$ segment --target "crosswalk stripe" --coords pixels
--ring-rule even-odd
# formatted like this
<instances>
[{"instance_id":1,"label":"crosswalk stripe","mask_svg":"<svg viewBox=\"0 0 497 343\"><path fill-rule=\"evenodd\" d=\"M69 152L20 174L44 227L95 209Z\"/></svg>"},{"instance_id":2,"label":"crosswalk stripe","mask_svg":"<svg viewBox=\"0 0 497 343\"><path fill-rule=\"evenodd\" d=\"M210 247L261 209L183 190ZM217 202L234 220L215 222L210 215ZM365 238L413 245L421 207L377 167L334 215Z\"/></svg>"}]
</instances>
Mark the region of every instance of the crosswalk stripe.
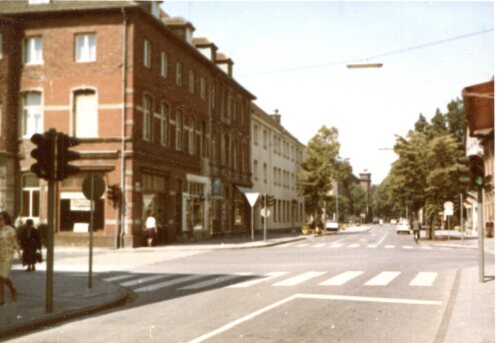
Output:
<instances>
[{"instance_id":1,"label":"crosswalk stripe","mask_svg":"<svg viewBox=\"0 0 497 343\"><path fill-rule=\"evenodd\" d=\"M370 244L366 247L369 248L377 248L377 245L375 244Z\"/></svg>"},{"instance_id":2,"label":"crosswalk stripe","mask_svg":"<svg viewBox=\"0 0 497 343\"><path fill-rule=\"evenodd\" d=\"M314 245L312 246L316 248L322 247L326 245L326 243L319 243Z\"/></svg>"},{"instance_id":3,"label":"crosswalk stripe","mask_svg":"<svg viewBox=\"0 0 497 343\"><path fill-rule=\"evenodd\" d=\"M385 245L384 247L387 249L392 249L396 247L393 245Z\"/></svg>"},{"instance_id":4,"label":"crosswalk stripe","mask_svg":"<svg viewBox=\"0 0 497 343\"><path fill-rule=\"evenodd\" d=\"M351 244L347 247L352 248L356 248L360 246L360 244L356 243L352 243L354 244Z\"/></svg>"},{"instance_id":5,"label":"crosswalk stripe","mask_svg":"<svg viewBox=\"0 0 497 343\"><path fill-rule=\"evenodd\" d=\"M421 249L426 250L431 250L432 248L428 246L421 246Z\"/></svg>"},{"instance_id":6,"label":"crosswalk stripe","mask_svg":"<svg viewBox=\"0 0 497 343\"><path fill-rule=\"evenodd\" d=\"M431 286L437 276L437 272L419 272L414 279L410 282L409 286Z\"/></svg>"},{"instance_id":7,"label":"crosswalk stripe","mask_svg":"<svg viewBox=\"0 0 497 343\"><path fill-rule=\"evenodd\" d=\"M252 286L259 283L273 279L280 276L288 274L288 272L272 272L266 274L261 278L253 279L255 280L250 280L232 285L225 287L228 288L244 288Z\"/></svg>"},{"instance_id":8,"label":"crosswalk stripe","mask_svg":"<svg viewBox=\"0 0 497 343\"><path fill-rule=\"evenodd\" d=\"M335 286L342 285L356 277L357 277L365 272L362 271L349 271L342 273L335 276L319 284L319 285L328 286Z\"/></svg>"},{"instance_id":9,"label":"crosswalk stripe","mask_svg":"<svg viewBox=\"0 0 497 343\"><path fill-rule=\"evenodd\" d=\"M250 275L250 273L237 273L235 274L225 275L197 283L187 286L180 288L180 290L190 290L204 288L209 287L213 285L221 283L246 275Z\"/></svg>"},{"instance_id":10,"label":"crosswalk stripe","mask_svg":"<svg viewBox=\"0 0 497 343\"><path fill-rule=\"evenodd\" d=\"M341 243L334 243L329 246L332 248L338 248L343 246L343 244Z\"/></svg>"},{"instance_id":11,"label":"crosswalk stripe","mask_svg":"<svg viewBox=\"0 0 497 343\"><path fill-rule=\"evenodd\" d=\"M408 245L403 245L403 248L406 249L413 249L413 247Z\"/></svg>"},{"instance_id":12,"label":"crosswalk stripe","mask_svg":"<svg viewBox=\"0 0 497 343\"><path fill-rule=\"evenodd\" d=\"M189 275L171 280L166 281L147 286L139 288L134 290L136 292L145 292L154 291L159 289L164 288L178 284L193 281L202 278L206 277L206 275L202 274L196 274L192 275Z\"/></svg>"},{"instance_id":13,"label":"crosswalk stripe","mask_svg":"<svg viewBox=\"0 0 497 343\"><path fill-rule=\"evenodd\" d=\"M129 287L137 285L148 282L171 277L175 275L171 274L163 274L161 275L155 275L147 277L140 278L135 280L128 281L120 283L121 286L125 287Z\"/></svg>"},{"instance_id":14,"label":"crosswalk stripe","mask_svg":"<svg viewBox=\"0 0 497 343\"><path fill-rule=\"evenodd\" d=\"M382 286L387 285L399 275L400 275L400 272L394 272L388 271L386 272L382 272L376 276L365 283L366 286Z\"/></svg>"},{"instance_id":15,"label":"crosswalk stripe","mask_svg":"<svg viewBox=\"0 0 497 343\"><path fill-rule=\"evenodd\" d=\"M126 275L118 275L116 276L103 279L103 281L110 282L120 281L123 280L135 277L137 275L128 274Z\"/></svg>"},{"instance_id":16,"label":"crosswalk stripe","mask_svg":"<svg viewBox=\"0 0 497 343\"><path fill-rule=\"evenodd\" d=\"M293 286L302 283L311 279L317 277L326 273L327 272L322 272L310 271L312 272L307 272L299 275L279 282L272 285L273 286Z\"/></svg>"}]
</instances>

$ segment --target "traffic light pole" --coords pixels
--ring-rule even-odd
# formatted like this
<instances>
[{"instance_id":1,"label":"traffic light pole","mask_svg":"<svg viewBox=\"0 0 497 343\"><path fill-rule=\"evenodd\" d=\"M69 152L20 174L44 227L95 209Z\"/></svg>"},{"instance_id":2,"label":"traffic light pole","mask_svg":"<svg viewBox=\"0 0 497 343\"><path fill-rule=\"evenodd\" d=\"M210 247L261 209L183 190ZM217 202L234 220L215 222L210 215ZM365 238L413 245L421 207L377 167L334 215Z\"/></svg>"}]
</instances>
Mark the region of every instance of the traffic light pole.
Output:
<instances>
[{"instance_id":1,"label":"traffic light pole","mask_svg":"<svg viewBox=\"0 0 497 343\"><path fill-rule=\"evenodd\" d=\"M477 224L478 222L479 247L479 282L484 282L484 240L483 217L483 192L481 188L478 191L478 204L477 209L478 215L478 219Z\"/></svg>"},{"instance_id":2,"label":"traffic light pole","mask_svg":"<svg viewBox=\"0 0 497 343\"><path fill-rule=\"evenodd\" d=\"M48 180L48 221L47 244L46 273L46 312L50 314L53 310L53 281L54 259L54 246L55 216L55 210L56 206L55 199L55 180Z\"/></svg>"}]
</instances>

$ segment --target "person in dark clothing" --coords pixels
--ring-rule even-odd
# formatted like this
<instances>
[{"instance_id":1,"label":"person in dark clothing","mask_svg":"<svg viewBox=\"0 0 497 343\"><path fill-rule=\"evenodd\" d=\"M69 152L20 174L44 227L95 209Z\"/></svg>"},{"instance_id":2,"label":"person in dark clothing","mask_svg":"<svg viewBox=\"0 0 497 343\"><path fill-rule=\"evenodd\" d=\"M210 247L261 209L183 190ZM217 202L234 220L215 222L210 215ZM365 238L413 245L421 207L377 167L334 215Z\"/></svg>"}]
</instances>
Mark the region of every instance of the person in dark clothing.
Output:
<instances>
[{"instance_id":1,"label":"person in dark clothing","mask_svg":"<svg viewBox=\"0 0 497 343\"><path fill-rule=\"evenodd\" d=\"M33 220L29 219L26 222L25 229L21 233L19 239L20 244L22 249L22 265L28 265L27 272L35 271L35 265L37 261L37 253L40 248L41 250L41 239L39 231L35 228L33 224Z\"/></svg>"}]
</instances>

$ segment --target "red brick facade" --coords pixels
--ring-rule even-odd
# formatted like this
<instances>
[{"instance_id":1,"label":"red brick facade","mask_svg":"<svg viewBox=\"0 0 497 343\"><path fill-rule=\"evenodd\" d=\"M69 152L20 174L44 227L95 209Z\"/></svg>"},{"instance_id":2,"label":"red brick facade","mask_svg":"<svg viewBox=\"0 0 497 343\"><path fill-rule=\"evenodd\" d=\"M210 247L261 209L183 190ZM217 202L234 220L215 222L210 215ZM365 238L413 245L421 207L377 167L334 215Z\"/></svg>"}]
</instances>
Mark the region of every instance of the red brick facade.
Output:
<instances>
[{"instance_id":1,"label":"red brick facade","mask_svg":"<svg viewBox=\"0 0 497 343\"><path fill-rule=\"evenodd\" d=\"M186 237L204 237L234 231L247 231L250 227L249 208L236 186L250 187L249 157L249 104L254 97L197 50L193 45L168 29L165 21L153 16L147 9L148 4L125 2L94 10L80 2L81 8L62 11L51 4L41 5L37 11L11 11L5 15L12 20L5 28L2 24L3 56L0 63L11 63L7 68L0 68L0 83L10 86L7 96L0 92L2 116L2 130L12 133L12 137L2 136L0 148L4 155L17 152L20 176L16 188L19 195L13 211L26 212L26 201L36 201L36 185L26 181L32 161L29 155L31 148L28 135L22 136L22 123L3 119L7 116L23 117L22 105L17 107L28 94L41 94L43 130L53 129L77 136L76 126L82 119L76 115L82 99L96 100L97 120L91 124L81 124L97 134L90 137L80 137L81 144L76 148L83 156L77 163L81 168L81 173L58 184L59 207L57 211L59 238L78 235L73 232L76 223L87 222L88 213L82 207L81 180L90 173L97 173L103 177L107 185L118 184L124 192L122 206L114 207L110 200L103 198L96 203L96 228L101 230L97 235L107 246L115 241L117 233L126 244L140 245L145 218L148 212L153 211L159 223L158 243ZM95 37L96 61L77 63L75 46L77 34L90 34ZM40 37L42 41L42 64L26 65L20 52L26 37ZM46 219L45 183L41 181L39 221ZM177 81L177 64L181 65L181 85ZM123 216L126 220L124 232L120 231ZM6 104L2 99L6 97L16 99Z\"/></svg>"}]
</instances>

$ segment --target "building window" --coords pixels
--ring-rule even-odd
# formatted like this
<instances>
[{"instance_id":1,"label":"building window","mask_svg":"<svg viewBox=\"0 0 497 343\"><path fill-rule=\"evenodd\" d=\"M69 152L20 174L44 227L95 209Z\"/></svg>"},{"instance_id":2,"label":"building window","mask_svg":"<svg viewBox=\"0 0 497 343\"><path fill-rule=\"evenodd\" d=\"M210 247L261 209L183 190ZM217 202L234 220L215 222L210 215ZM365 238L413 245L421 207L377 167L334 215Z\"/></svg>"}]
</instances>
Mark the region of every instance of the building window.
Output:
<instances>
[{"instance_id":1,"label":"building window","mask_svg":"<svg viewBox=\"0 0 497 343\"><path fill-rule=\"evenodd\" d=\"M152 67L151 66L151 61L152 47L150 41L146 40L144 42L144 56L143 54L144 62L144 66L148 68Z\"/></svg>"},{"instance_id":2,"label":"building window","mask_svg":"<svg viewBox=\"0 0 497 343\"><path fill-rule=\"evenodd\" d=\"M168 71L168 57L166 52L162 52L161 55L161 76L165 78L167 77Z\"/></svg>"},{"instance_id":3,"label":"building window","mask_svg":"<svg viewBox=\"0 0 497 343\"><path fill-rule=\"evenodd\" d=\"M263 173L264 183L268 184L267 183L267 165L265 162L263 165Z\"/></svg>"},{"instance_id":4,"label":"building window","mask_svg":"<svg viewBox=\"0 0 497 343\"><path fill-rule=\"evenodd\" d=\"M267 149L267 140L268 136L267 138L268 135L266 130L263 130L263 148L266 149Z\"/></svg>"},{"instance_id":5,"label":"building window","mask_svg":"<svg viewBox=\"0 0 497 343\"><path fill-rule=\"evenodd\" d=\"M3 56L3 36L4 35L0 34L0 60Z\"/></svg>"},{"instance_id":6,"label":"building window","mask_svg":"<svg viewBox=\"0 0 497 343\"><path fill-rule=\"evenodd\" d=\"M190 155L194 155L195 153L195 145L194 141L195 129L195 119L192 115L190 118L189 127L187 127L188 133L188 150Z\"/></svg>"},{"instance_id":7,"label":"building window","mask_svg":"<svg viewBox=\"0 0 497 343\"><path fill-rule=\"evenodd\" d=\"M40 215L40 189L39 180L36 176L32 175L27 175L22 177L22 185L21 208L21 217L24 218L37 219Z\"/></svg>"},{"instance_id":8,"label":"building window","mask_svg":"<svg viewBox=\"0 0 497 343\"><path fill-rule=\"evenodd\" d=\"M74 124L73 131L76 137L98 137L98 112L97 99L95 91L90 89L85 89L83 90L78 90L74 92L74 103L73 122Z\"/></svg>"},{"instance_id":9,"label":"building window","mask_svg":"<svg viewBox=\"0 0 497 343\"><path fill-rule=\"evenodd\" d=\"M206 83L204 78L202 77L200 80L200 93L201 99L205 100L206 98ZM1 53L0 55L1 57Z\"/></svg>"},{"instance_id":10,"label":"building window","mask_svg":"<svg viewBox=\"0 0 497 343\"><path fill-rule=\"evenodd\" d=\"M178 110L176 113L176 150L181 150L182 146L182 141L183 121L183 116L182 112Z\"/></svg>"},{"instance_id":11,"label":"building window","mask_svg":"<svg viewBox=\"0 0 497 343\"><path fill-rule=\"evenodd\" d=\"M182 79L183 67L182 63L178 62L176 64L176 84L179 86L183 85L182 84Z\"/></svg>"},{"instance_id":12,"label":"building window","mask_svg":"<svg viewBox=\"0 0 497 343\"><path fill-rule=\"evenodd\" d=\"M151 96L147 95L144 95L143 98L143 113L142 111L143 117L143 139L149 142L151 135L152 107L152 100Z\"/></svg>"},{"instance_id":13,"label":"building window","mask_svg":"<svg viewBox=\"0 0 497 343\"><path fill-rule=\"evenodd\" d=\"M96 35L93 33L86 33L84 34L77 34L75 37L75 56L76 62L89 62L96 61Z\"/></svg>"},{"instance_id":14,"label":"building window","mask_svg":"<svg viewBox=\"0 0 497 343\"><path fill-rule=\"evenodd\" d=\"M258 145L259 143L259 127L256 125L254 125L254 134L253 132L254 138L253 136L254 145Z\"/></svg>"},{"instance_id":15,"label":"building window","mask_svg":"<svg viewBox=\"0 0 497 343\"><path fill-rule=\"evenodd\" d=\"M22 136L26 138L30 138L34 133L43 133L43 123L42 100L42 93L34 91L32 92L27 92L22 95Z\"/></svg>"},{"instance_id":16,"label":"building window","mask_svg":"<svg viewBox=\"0 0 497 343\"><path fill-rule=\"evenodd\" d=\"M195 75L194 71L190 70L189 73L189 92L193 94L195 91Z\"/></svg>"},{"instance_id":17,"label":"building window","mask_svg":"<svg viewBox=\"0 0 497 343\"><path fill-rule=\"evenodd\" d=\"M215 83L211 83L211 108L214 109L215 109L216 105L216 88L217 84Z\"/></svg>"},{"instance_id":18,"label":"building window","mask_svg":"<svg viewBox=\"0 0 497 343\"><path fill-rule=\"evenodd\" d=\"M164 147L168 145L168 140L169 120L169 107L166 103L162 103L161 108L161 143Z\"/></svg>"},{"instance_id":19,"label":"building window","mask_svg":"<svg viewBox=\"0 0 497 343\"><path fill-rule=\"evenodd\" d=\"M254 181L258 180L259 173L258 168L258 162L259 161L255 160L253 162L253 173Z\"/></svg>"},{"instance_id":20,"label":"building window","mask_svg":"<svg viewBox=\"0 0 497 343\"><path fill-rule=\"evenodd\" d=\"M36 64L43 64L42 43L42 37L28 37L25 39L24 56L24 62L29 65Z\"/></svg>"}]
</instances>

